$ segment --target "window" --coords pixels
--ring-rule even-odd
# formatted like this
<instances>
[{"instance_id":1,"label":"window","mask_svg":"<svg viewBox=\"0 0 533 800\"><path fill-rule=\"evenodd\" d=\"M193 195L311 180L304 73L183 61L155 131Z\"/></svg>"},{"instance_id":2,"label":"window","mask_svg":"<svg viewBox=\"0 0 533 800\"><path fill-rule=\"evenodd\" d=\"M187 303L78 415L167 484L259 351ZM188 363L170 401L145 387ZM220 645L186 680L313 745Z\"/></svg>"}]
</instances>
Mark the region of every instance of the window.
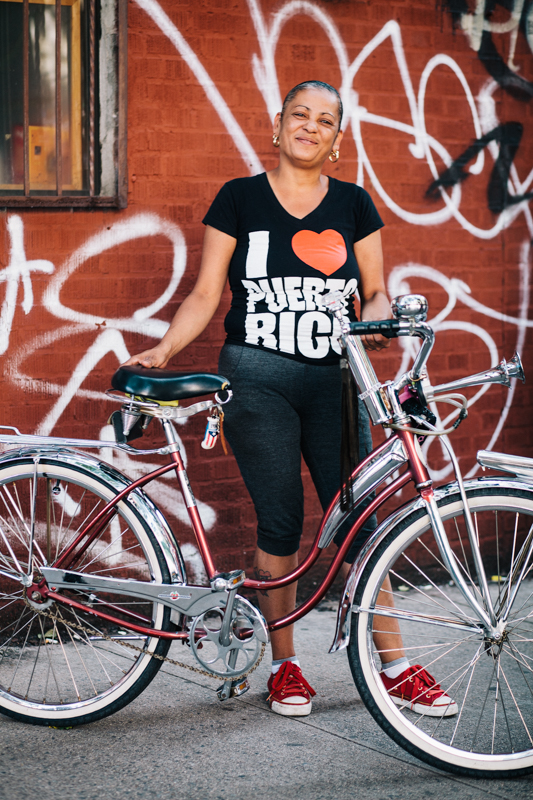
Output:
<instances>
[{"instance_id":1,"label":"window","mask_svg":"<svg viewBox=\"0 0 533 800\"><path fill-rule=\"evenodd\" d=\"M0 206L126 206L126 72L127 0L0 0Z\"/></svg>"}]
</instances>

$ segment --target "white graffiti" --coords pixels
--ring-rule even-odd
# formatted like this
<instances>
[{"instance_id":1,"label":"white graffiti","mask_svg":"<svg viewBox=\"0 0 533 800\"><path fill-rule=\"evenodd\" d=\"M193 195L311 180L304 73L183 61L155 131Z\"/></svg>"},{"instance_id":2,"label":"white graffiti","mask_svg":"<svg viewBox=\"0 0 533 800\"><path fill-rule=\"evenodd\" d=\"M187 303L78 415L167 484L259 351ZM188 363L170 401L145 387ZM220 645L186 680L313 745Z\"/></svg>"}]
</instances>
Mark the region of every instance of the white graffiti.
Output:
<instances>
[{"instance_id":1,"label":"white graffiti","mask_svg":"<svg viewBox=\"0 0 533 800\"><path fill-rule=\"evenodd\" d=\"M341 75L340 90L358 155L358 184L363 186L366 174L386 206L405 222L415 225L439 225L453 218L464 229L478 239L492 239L512 224L519 215L524 214L529 236L533 236L533 219L527 200L504 209L490 228L484 229L467 219L460 211L461 187L456 183L450 196L441 189L442 207L434 212L414 213L403 207L385 190L365 149L361 123L367 123L412 136L408 149L413 159L425 159L432 179L438 178L435 154L449 167L453 157L440 142L428 133L425 118L425 105L429 80L437 70L447 69L454 74L465 95L471 115L473 137L479 138L498 125L494 93L499 86L494 80L488 80L475 99L463 72L455 60L445 54L437 54L429 60L421 74L417 92L414 87L404 50L400 25L394 19L387 22L350 64L346 46L332 18L318 6L306 0L292 0L272 14L268 23L257 0L246 0L261 53L252 55L253 74L271 121L282 105L275 59L277 45L285 24L296 15L309 16L326 33L337 59ZM519 317L514 317L486 307L473 299L469 287L457 280L451 280L433 268L421 265L410 265L394 269L390 275L389 290L391 297L408 287L405 279L420 277L437 281L448 293L449 299L445 309L434 321L437 330L459 329L481 338L487 345L490 365L497 363L499 358L497 346L485 329L470 323L446 319L459 301L482 314L517 326L517 351L522 352L526 330L533 325L527 318L529 295L529 246L526 242L519 262L521 295ZM411 124L372 113L359 104L354 82L364 63L387 40L391 41L396 63L410 109ZM225 103L219 95L213 96L211 79L194 54L187 59L184 40L156 0L135 0L174 43L203 87L252 174L263 169L250 158L249 141L241 138L242 132L233 117L228 117ZM533 169L522 181L513 163L507 191L513 196L525 194L533 182ZM490 28L493 32L516 34L524 0L516 0L509 22ZM466 31L472 18L472 32L476 26L486 29L492 24L484 20L485 1L478 0L475 15L463 15L462 22ZM497 426L487 447L493 447L505 423L514 394L513 386ZM485 163L485 155L482 149L468 171L473 175L481 174ZM400 369L406 369L414 354L412 346L406 346ZM487 150L495 162L499 153L499 144L491 141ZM472 406L487 389L483 388L468 401ZM448 465L442 476L451 470Z\"/></svg>"},{"instance_id":2,"label":"white graffiti","mask_svg":"<svg viewBox=\"0 0 533 800\"><path fill-rule=\"evenodd\" d=\"M0 356L8 350L10 337L19 289L19 283L22 282L24 296L21 305L26 316L32 310L34 301L31 277L31 272L35 271L50 274L54 271L54 266L50 261L42 260L27 261L25 251L23 237L23 226L21 218L15 214L7 218L7 229L10 243L9 254L9 262L5 269L0 272L0 282L6 282L6 291L0 314Z\"/></svg>"},{"instance_id":3,"label":"white graffiti","mask_svg":"<svg viewBox=\"0 0 533 800\"><path fill-rule=\"evenodd\" d=\"M476 0L475 11L460 14L460 25L466 35L473 50L479 51L484 31L499 34L510 34L509 49L507 65L513 72L519 72L519 67L514 61L520 21L524 6L525 0L514 0L508 20L504 22L495 22L487 18L487 0ZM526 37L531 50L533 51L533 6L528 11L526 22Z\"/></svg>"},{"instance_id":4,"label":"white graffiti","mask_svg":"<svg viewBox=\"0 0 533 800\"><path fill-rule=\"evenodd\" d=\"M496 365L500 359L497 346L489 331L478 325L459 319L448 319L459 302L494 321L508 322L517 326L517 335L515 348L518 353L523 352L527 328L532 326L532 322L527 319L530 297L530 245L529 240L522 245L519 263L519 316L515 318L489 308L475 300L471 295L471 288L465 283L457 279L449 279L440 272L426 265L414 264L401 265L394 268L389 276L388 289L391 297L413 291L413 285L409 282L410 278L429 280L440 286L447 293L448 301L442 311L429 320L436 334L446 331L461 331L470 336L477 336L487 348L488 352L487 364ZM503 428L512 404L516 388L516 381L513 381L499 420L495 429L491 434L484 449L492 450ZM405 372L416 355L417 346L414 340L406 338L399 340L403 353L402 361L398 370L398 376ZM446 447L442 446L442 455L447 464L440 470L432 469L433 480L440 480L449 476L453 470ZM469 409L490 389L490 385L485 384L468 401ZM457 413L453 412L441 421L444 426L452 422ZM436 439L429 437L422 448L427 452ZM466 476L471 478L477 471L479 466L475 465ZM438 407L434 404L433 410L439 419Z\"/></svg>"},{"instance_id":5,"label":"white graffiti","mask_svg":"<svg viewBox=\"0 0 533 800\"><path fill-rule=\"evenodd\" d=\"M434 160L434 152L448 167L452 162L452 156L441 143L427 132L425 121L425 103L428 80L437 68L445 68L452 71L464 91L472 116L472 132L478 139L484 131L480 119L490 117L494 110L492 94L498 84L491 80L475 101L464 73L454 59L443 54L431 58L421 75L417 97L405 55L400 25L394 20L387 22L350 64L346 46L334 22L328 14L308 0L293 0L271 15L270 26L266 22L257 0L246 0L262 54L252 56L254 77L265 102L269 116L273 118L282 105L275 62L276 48L284 25L296 15L306 15L315 21L325 32L335 53L342 78L340 90L358 154L358 185L364 185L365 172L385 205L401 219L411 224L427 226L441 224L452 218L477 238L493 239L522 213L526 214L530 235L533 236L533 223L526 201L504 209L491 228L483 229L469 221L459 210L462 192L459 184L454 186L451 197L441 189L443 206L435 212L415 213L403 207L386 191L366 152L361 123L369 123L414 137L408 148L412 157L418 160L425 158L433 178L438 179L438 170ZM390 39L410 111L411 124L370 112L358 104L358 95L353 86L358 72L373 52ZM263 166L250 155L250 144L233 116L228 114L227 105L218 92L213 93L213 81L197 57L190 49L174 24L156 0L136 0L178 49L202 86L235 144L251 174L263 171ZM533 181L533 171L521 182L513 165L509 189L511 195L525 194ZM469 170L473 174L479 174L484 166L483 150ZM498 144L488 149L493 157L497 158Z\"/></svg>"},{"instance_id":6,"label":"white graffiti","mask_svg":"<svg viewBox=\"0 0 533 800\"><path fill-rule=\"evenodd\" d=\"M50 434L75 397L101 401L105 396L82 386L100 361L111 353L120 364L129 356L123 333L134 333L159 339L168 327L157 315L173 298L186 268L188 250L180 227L149 212L126 217L87 239L57 270L51 260L26 261L22 219L15 214L6 217L10 244L9 264L0 274L7 287L0 315L0 353L7 352L21 283L23 288L22 309L28 315L34 304L30 272L51 274L42 302L47 311L61 323L55 330L34 337L11 353L4 375L24 391L45 391L57 398L36 429L40 434ZM439 208L419 214L406 209L384 186L365 146L365 132L372 125L410 138L404 157L427 163L429 181L438 178L437 158L447 166L452 163L452 155L426 128L426 103L429 83L445 70L453 74L463 92L471 114L471 138L479 138L499 124L494 97L498 84L489 79L475 98L466 77L456 61L446 54L436 54L426 64L415 87L403 44L401 28L397 21L389 20L350 62L345 41L331 16L316 4L307 0L291 0L265 18L259 0L246 0L259 51L252 56L253 75L271 121L282 105L275 54L285 24L299 14L309 17L324 31L335 54L341 77L340 90L346 110L346 123L356 147L358 158L357 182L362 186L368 178L388 209L407 224L419 226L441 225L451 220L477 239L493 239L523 214L530 239L533 235L533 219L526 199L502 211L489 228L482 228L461 212L462 190L458 183L449 194L442 189ZM61 297L69 279L91 258L120 247L131 240L156 236L166 236L173 254L171 273L166 287L159 297L123 318L105 318L68 307ZM389 292L391 296L416 288L418 278L433 281L448 295L445 308L431 321L437 331L458 330L481 339L487 348L487 367L499 361L498 347L485 327L457 319L462 305L482 315L517 327L516 350L523 351L526 332L533 324L528 318L530 253L528 241L523 246L518 267L520 278L520 303L517 317L484 306L473 297L470 288L462 281L448 277L429 265L407 263L394 267L389 278ZM218 115L250 175L264 171L256 152L213 80L172 19L157 0L135 0L171 42L186 63ZM409 108L410 122L372 113L361 105L355 88L361 68L381 46L390 42ZM25 363L33 353L81 335L91 340L65 385L53 380L42 382L27 374ZM188 524L188 517L177 492L163 479L155 486L157 502ZM513 196L525 194L533 182L533 170L522 179L513 164L510 173L508 191ZM463 19L463 28L474 38L484 19L484 3L479 0L474 14ZM488 449L494 447L507 418L514 396L513 386L495 430L489 433ZM150 469L119 454L117 464L129 474L137 474ZM483 172L486 154L482 150L468 171L475 176ZM203 502L200 509L207 529L215 523L215 512ZM400 369L405 370L415 354L412 345L406 343ZM491 142L486 151L494 162L500 153L497 142ZM517 0L509 24L519 16L523 8ZM452 470L448 463L434 477L445 477ZM194 570L199 569L194 551L187 555ZM472 406L487 389L482 388L469 401Z\"/></svg>"},{"instance_id":7,"label":"white graffiti","mask_svg":"<svg viewBox=\"0 0 533 800\"><path fill-rule=\"evenodd\" d=\"M8 283L1 320L5 346L7 350L16 307L19 278L23 281L24 290L23 309L28 314L34 304L30 276L31 269L53 274L43 297L43 306L57 319L69 323L25 343L14 352L7 365L6 374L15 385L26 391L44 391L59 397L35 431L41 435L49 435L75 396L88 400L106 400L106 394L81 388L83 384L100 361L110 353L116 357L118 365L128 359L130 354L123 338L123 332L133 332L148 337L161 338L169 324L153 316L165 307L175 294L185 270L187 255L186 243L179 227L152 214L137 214L120 221L91 237L58 269L50 261L26 261L23 239L23 222L18 215L9 215L7 223L11 244L9 265L1 274ZM104 318L72 309L61 301L61 292L69 278L90 259L132 240L164 235L169 241L173 254L171 275L167 286L161 295L148 305L138 308L127 318ZM49 380L46 384L24 373L23 364L32 354L68 338L88 333L94 335L96 329L96 336L72 372L65 386ZM153 492L158 505L187 526L191 524L180 492L168 483L165 477L150 484L149 493ZM139 477L158 466L134 460L122 452L114 453L107 448L101 451L101 457L130 476ZM208 504L198 501L199 512L206 530L212 529L217 515ZM194 575L198 574L198 554L194 546L189 544L187 561ZM102 440L113 439L113 429L108 425L99 432ZM180 438L185 465L187 461L186 450Z\"/></svg>"}]
</instances>

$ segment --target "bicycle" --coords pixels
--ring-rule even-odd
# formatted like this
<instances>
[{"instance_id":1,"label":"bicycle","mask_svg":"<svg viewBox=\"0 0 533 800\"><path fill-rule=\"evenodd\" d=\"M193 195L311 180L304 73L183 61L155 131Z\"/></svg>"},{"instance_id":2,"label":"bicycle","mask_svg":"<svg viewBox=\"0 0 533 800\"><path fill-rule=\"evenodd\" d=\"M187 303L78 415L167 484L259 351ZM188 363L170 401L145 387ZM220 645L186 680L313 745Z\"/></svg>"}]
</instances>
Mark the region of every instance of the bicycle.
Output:
<instances>
[{"instance_id":1,"label":"bicycle","mask_svg":"<svg viewBox=\"0 0 533 800\"><path fill-rule=\"evenodd\" d=\"M385 426L391 435L354 469L351 479L351 506L342 511L339 492L325 513L311 550L294 572L274 580L251 580L240 570L221 574L215 566L185 469L173 421L202 412L210 412L204 445L209 448L216 441L225 403L232 397L229 382L217 375L122 367L114 375L108 396L122 405L113 415L116 442L25 435L5 425L0 441L17 447L0 455L0 712L21 721L59 727L87 723L114 713L135 698L157 674L174 639L188 643L202 673L223 680L217 696L222 700L242 694L265 649L269 632L295 622L318 604L334 581L352 541L366 519L410 481L418 495L391 513L369 537L349 573L340 602L332 653L346 647L355 684L372 717L403 748L434 767L469 776L515 776L533 772L533 635L533 460L495 453L478 452L480 465L513 474L464 481L447 435L466 417L467 399L458 390L487 383L510 385L510 378L525 378L518 355L486 372L432 388L425 367L434 342L424 297L409 294L393 301L394 320L348 323L341 293L331 291L322 301L337 321L346 359L373 423ZM380 677L381 661L372 640L384 616L397 619L409 661L438 674L443 690L457 701L458 713L437 718L411 712L409 704L393 702ZM258 590L290 584L309 570L354 508L369 495L373 498L354 523L315 593L290 614L267 625L260 612L238 592L241 587ZM179 544L163 515L142 487L171 470L175 470L209 580L208 587L188 584ZM379 383L359 336L372 334L418 337L423 340L411 370L394 381ZM114 447L135 455L157 454L169 457L165 465L133 481L99 459L74 449ZM420 445L429 436L440 436L450 455L457 480L434 489ZM162 424L166 446L142 451L130 445L155 417ZM432 409L438 400L456 406L457 421L448 429L438 428ZM378 595L388 574L393 592L386 605L378 604ZM213 395L183 408L182 400Z\"/></svg>"}]
</instances>

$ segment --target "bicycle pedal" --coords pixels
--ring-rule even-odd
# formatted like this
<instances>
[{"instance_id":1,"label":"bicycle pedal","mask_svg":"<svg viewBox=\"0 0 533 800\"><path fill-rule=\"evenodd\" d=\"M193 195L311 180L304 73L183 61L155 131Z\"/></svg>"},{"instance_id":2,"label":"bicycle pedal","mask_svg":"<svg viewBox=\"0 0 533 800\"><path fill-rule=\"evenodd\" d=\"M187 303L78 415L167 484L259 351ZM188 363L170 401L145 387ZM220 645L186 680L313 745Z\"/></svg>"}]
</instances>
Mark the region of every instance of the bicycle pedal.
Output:
<instances>
[{"instance_id":1,"label":"bicycle pedal","mask_svg":"<svg viewBox=\"0 0 533 800\"><path fill-rule=\"evenodd\" d=\"M228 681L221 685L217 690L217 697L221 702L232 698L240 696L249 690L250 685L247 679L242 680L238 680L230 682Z\"/></svg>"},{"instance_id":2,"label":"bicycle pedal","mask_svg":"<svg viewBox=\"0 0 533 800\"><path fill-rule=\"evenodd\" d=\"M250 685L247 679L243 679L245 680L236 681L232 683L231 690L231 697L237 697L242 695L250 689Z\"/></svg>"}]
</instances>

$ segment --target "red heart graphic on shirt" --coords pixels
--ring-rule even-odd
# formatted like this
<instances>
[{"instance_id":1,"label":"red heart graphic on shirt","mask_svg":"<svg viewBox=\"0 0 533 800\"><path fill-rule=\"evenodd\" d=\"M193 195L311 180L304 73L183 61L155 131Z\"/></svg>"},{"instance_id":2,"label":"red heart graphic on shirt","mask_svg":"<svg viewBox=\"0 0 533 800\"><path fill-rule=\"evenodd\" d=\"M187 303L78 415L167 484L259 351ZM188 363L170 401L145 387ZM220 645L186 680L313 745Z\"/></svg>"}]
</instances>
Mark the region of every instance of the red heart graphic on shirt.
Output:
<instances>
[{"instance_id":1,"label":"red heart graphic on shirt","mask_svg":"<svg viewBox=\"0 0 533 800\"><path fill-rule=\"evenodd\" d=\"M347 258L347 252L345 242L341 234L334 230L328 229L319 234L309 230L301 230L292 237L292 248L298 258L308 265L328 276L343 266Z\"/></svg>"}]
</instances>

